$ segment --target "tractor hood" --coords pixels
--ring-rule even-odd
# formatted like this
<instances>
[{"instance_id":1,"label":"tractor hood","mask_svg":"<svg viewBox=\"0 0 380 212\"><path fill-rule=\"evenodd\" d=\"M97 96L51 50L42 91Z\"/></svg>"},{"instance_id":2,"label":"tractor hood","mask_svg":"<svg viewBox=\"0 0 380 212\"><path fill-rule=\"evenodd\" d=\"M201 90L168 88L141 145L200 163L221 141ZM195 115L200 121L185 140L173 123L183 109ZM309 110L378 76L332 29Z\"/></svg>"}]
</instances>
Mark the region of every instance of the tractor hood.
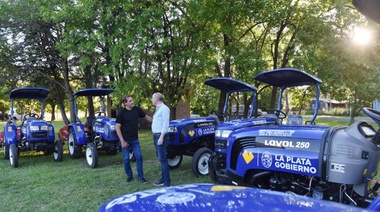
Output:
<instances>
[{"instance_id":1,"label":"tractor hood","mask_svg":"<svg viewBox=\"0 0 380 212\"><path fill-rule=\"evenodd\" d=\"M194 117L190 118L174 120L171 120L169 126L175 126L177 127L184 126L192 124L211 123L214 123L216 121L215 118L211 117Z\"/></svg>"},{"instance_id":2,"label":"tractor hood","mask_svg":"<svg viewBox=\"0 0 380 212\"><path fill-rule=\"evenodd\" d=\"M233 136L235 140L239 138L248 136L251 137L280 137L310 139L321 139L325 134L327 130L332 129L328 126L304 125L295 127L293 126L282 125L278 126L260 126L252 128L243 129L236 132L231 133L230 138Z\"/></svg>"},{"instance_id":3,"label":"tractor hood","mask_svg":"<svg viewBox=\"0 0 380 212\"><path fill-rule=\"evenodd\" d=\"M378 0L353 0L352 2L354 5L358 10L360 12L377 23L380 24L380 1Z\"/></svg>"},{"instance_id":4,"label":"tractor hood","mask_svg":"<svg viewBox=\"0 0 380 212\"><path fill-rule=\"evenodd\" d=\"M85 89L79 90L74 93L73 95L76 96L105 96L115 91L114 89L104 88L87 88Z\"/></svg>"},{"instance_id":5,"label":"tractor hood","mask_svg":"<svg viewBox=\"0 0 380 212\"><path fill-rule=\"evenodd\" d=\"M25 87L21 88L18 88L11 91L10 96L11 99L45 99L48 95L50 91L48 89L39 87Z\"/></svg>"},{"instance_id":6,"label":"tractor hood","mask_svg":"<svg viewBox=\"0 0 380 212\"><path fill-rule=\"evenodd\" d=\"M220 90L223 91L229 92L248 91L257 91L257 89L256 87L240 81L230 78L211 78L209 79L208 79L204 82L205 84Z\"/></svg>"},{"instance_id":7,"label":"tractor hood","mask_svg":"<svg viewBox=\"0 0 380 212\"><path fill-rule=\"evenodd\" d=\"M248 127L250 127L258 125L275 125L278 121L278 120L274 118L264 117L260 117L258 118L254 118L238 120L235 120L222 123L216 128L219 130L233 130L240 129Z\"/></svg>"},{"instance_id":8,"label":"tractor hood","mask_svg":"<svg viewBox=\"0 0 380 212\"><path fill-rule=\"evenodd\" d=\"M322 83L320 79L313 76L303 71L297 69L291 68L279 68L281 69L277 69L263 72L256 75L255 80L271 85L276 86L281 88L284 87L292 87L296 86L313 85L318 85Z\"/></svg>"},{"instance_id":9,"label":"tractor hood","mask_svg":"<svg viewBox=\"0 0 380 212\"><path fill-rule=\"evenodd\" d=\"M187 184L169 187L154 189L121 195L111 199L98 208L98 212L115 211L152 211L150 212L163 211L311 211L364 211L363 209L333 202L321 200L289 193L285 193L261 189L238 186L214 185L212 184L201 183L197 184Z\"/></svg>"}]
</instances>

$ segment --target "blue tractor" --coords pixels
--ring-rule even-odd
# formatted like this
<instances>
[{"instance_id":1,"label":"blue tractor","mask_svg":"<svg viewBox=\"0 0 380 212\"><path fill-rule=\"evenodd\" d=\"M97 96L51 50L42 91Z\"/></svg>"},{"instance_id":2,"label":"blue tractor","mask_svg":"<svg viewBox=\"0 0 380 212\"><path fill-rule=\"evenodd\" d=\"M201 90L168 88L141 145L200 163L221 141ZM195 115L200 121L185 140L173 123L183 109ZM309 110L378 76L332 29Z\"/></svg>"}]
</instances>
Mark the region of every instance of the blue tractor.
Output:
<instances>
[{"instance_id":1,"label":"blue tractor","mask_svg":"<svg viewBox=\"0 0 380 212\"><path fill-rule=\"evenodd\" d=\"M257 122L253 121L254 103L256 96L256 87L232 78L210 78L205 81L206 85L210 86L226 93L225 103L222 111L212 111L211 115L207 117L194 117L183 119L170 121L169 132L170 142L167 149L167 153L170 169L179 168L184 155L192 157L192 173L196 176L205 175L209 175L208 162L209 158L213 154L215 147L215 130L221 126L230 126L236 128L242 128L265 122L268 124L274 123L275 119L261 119Z\"/></svg>"},{"instance_id":2,"label":"blue tractor","mask_svg":"<svg viewBox=\"0 0 380 212\"><path fill-rule=\"evenodd\" d=\"M315 124L319 105L319 88L321 80L303 71L289 68L283 68L260 73L254 78L258 81L278 87L280 91L278 108L273 110L276 116L282 117L286 116L282 109L282 95L286 88L297 86L314 86L316 99L313 107L314 113L310 121L303 121L302 116L288 117L285 124L267 126L259 125L234 131L229 134L224 147L225 157L224 166L214 166L215 175L213 180L218 183L253 187L307 196L322 200L327 200L361 207L365 208L377 195L377 190L380 186L375 178L380 160L380 132L367 122L361 120L349 126L338 126L332 127ZM380 125L380 112L367 108L361 110Z\"/></svg>"},{"instance_id":3,"label":"blue tractor","mask_svg":"<svg viewBox=\"0 0 380 212\"><path fill-rule=\"evenodd\" d=\"M55 161L61 162L63 158L63 144L60 140L55 141L55 133L53 124L44 120L44 103L49 93L49 90L45 88L35 87L25 87L12 90L10 94L11 104L11 111L10 120L7 122L1 135L4 142L3 146L4 150L4 159L9 159L11 166L15 167L19 167L19 155L20 151L35 151L37 152L42 151L46 155L53 154ZM40 114L34 113L25 113L21 121L20 125L17 125L17 121L13 117L15 101L22 100L20 99L28 100L40 103L41 110Z\"/></svg>"},{"instance_id":4,"label":"blue tractor","mask_svg":"<svg viewBox=\"0 0 380 212\"><path fill-rule=\"evenodd\" d=\"M74 100L75 121L64 127L59 131L67 131L67 137L68 149L70 158L80 158L82 155L82 151L85 147L85 155L87 163L90 168L96 168L98 164L98 151L104 151L111 155L117 154L119 150L119 139L116 133L116 118L111 118L106 115L105 97L114 92L114 89L104 88L88 88L77 91L73 94ZM93 101L100 100L101 108L96 114L90 114L83 124L79 116L77 103L78 97L89 97L93 99Z\"/></svg>"}]
</instances>

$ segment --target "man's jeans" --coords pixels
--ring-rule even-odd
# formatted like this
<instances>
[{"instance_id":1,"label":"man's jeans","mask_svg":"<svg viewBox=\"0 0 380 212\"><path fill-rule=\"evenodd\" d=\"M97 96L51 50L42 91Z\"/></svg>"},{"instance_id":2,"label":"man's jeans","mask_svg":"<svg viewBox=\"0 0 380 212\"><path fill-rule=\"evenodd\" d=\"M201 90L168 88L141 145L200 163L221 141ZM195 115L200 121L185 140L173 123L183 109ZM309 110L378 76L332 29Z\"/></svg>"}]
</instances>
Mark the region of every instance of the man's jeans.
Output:
<instances>
[{"instance_id":1,"label":"man's jeans","mask_svg":"<svg viewBox=\"0 0 380 212\"><path fill-rule=\"evenodd\" d=\"M166 155L166 149L168 145L169 141L169 136L166 134L162 145L157 145L158 140L160 136L160 134L153 134L153 136L154 146L155 146L158 159L161 165L162 172L160 182L164 183L164 186L170 186L170 182L169 167Z\"/></svg>"},{"instance_id":2,"label":"man's jeans","mask_svg":"<svg viewBox=\"0 0 380 212\"><path fill-rule=\"evenodd\" d=\"M144 177L143 172L143 163L142 154L140 146L139 140L135 140L133 141L125 141L128 143L129 147L127 148L122 148L122 153L124 168L127 177L132 177L133 179L133 174L132 169L130 163L129 157L130 151L129 153L129 148L132 148L134 155L136 159L136 168L138 176L138 179L142 179Z\"/></svg>"}]
</instances>

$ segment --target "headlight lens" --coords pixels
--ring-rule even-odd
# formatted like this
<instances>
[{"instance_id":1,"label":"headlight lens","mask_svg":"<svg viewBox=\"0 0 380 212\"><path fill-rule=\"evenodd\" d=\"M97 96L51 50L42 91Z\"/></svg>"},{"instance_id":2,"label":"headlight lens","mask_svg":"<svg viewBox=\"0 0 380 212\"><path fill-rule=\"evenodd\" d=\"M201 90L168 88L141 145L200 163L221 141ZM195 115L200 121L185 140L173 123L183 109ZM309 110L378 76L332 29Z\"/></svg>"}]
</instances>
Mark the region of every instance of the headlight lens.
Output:
<instances>
[{"instance_id":1,"label":"headlight lens","mask_svg":"<svg viewBox=\"0 0 380 212\"><path fill-rule=\"evenodd\" d=\"M111 131L115 131L116 129L116 125L111 125L110 128Z\"/></svg>"},{"instance_id":2,"label":"headlight lens","mask_svg":"<svg viewBox=\"0 0 380 212\"><path fill-rule=\"evenodd\" d=\"M38 131L39 129L39 127L37 126L30 126L30 130L33 131Z\"/></svg>"},{"instance_id":3,"label":"headlight lens","mask_svg":"<svg viewBox=\"0 0 380 212\"><path fill-rule=\"evenodd\" d=\"M168 132L178 132L178 131L177 127L173 126L169 126Z\"/></svg>"},{"instance_id":4,"label":"headlight lens","mask_svg":"<svg viewBox=\"0 0 380 212\"><path fill-rule=\"evenodd\" d=\"M109 137L109 130L108 126L104 126L104 129L105 135L108 139Z\"/></svg>"},{"instance_id":5,"label":"headlight lens","mask_svg":"<svg viewBox=\"0 0 380 212\"><path fill-rule=\"evenodd\" d=\"M41 130L48 130L48 126L41 126Z\"/></svg>"},{"instance_id":6,"label":"headlight lens","mask_svg":"<svg viewBox=\"0 0 380 212\"><path fill-rule=\"evenodd\" d=\"M216 130L215 132L215 136L217 137L228 138L229 134L233 131L231 130Z\"/></svg>"}]
</instances>

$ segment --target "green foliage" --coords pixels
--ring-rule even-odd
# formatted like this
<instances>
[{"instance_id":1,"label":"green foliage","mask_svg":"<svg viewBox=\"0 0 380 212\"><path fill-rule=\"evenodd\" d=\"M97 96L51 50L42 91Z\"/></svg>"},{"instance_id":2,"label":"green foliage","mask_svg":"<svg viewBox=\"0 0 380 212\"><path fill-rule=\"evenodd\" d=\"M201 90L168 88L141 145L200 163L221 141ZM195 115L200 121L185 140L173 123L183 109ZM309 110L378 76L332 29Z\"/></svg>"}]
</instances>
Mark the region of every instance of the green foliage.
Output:
<instances>
[{"instance_id":1,"label":"green foliage","mask_svg":"<svg viewBox=\"0 0 380 212\"><path fill-rule=\"evenodd\" d=\"M261 71L281 67L296 67L323 79L322 93L339 100L350 100L355 111L363 105L367 104L379 95L376 84L379 73L379 46L376 41L364 51L350 43L350 32L356 26L366 26L376 32L379 26L367 21L346 1L294 1L290 0L218 1L201 0L181 1L92 1L88 0L66 1L25 0L0 2L0 80L8 90L25 85L35 85L49 88L52 92L52 98L48 98L49 108L58 105L73 110L71 94L79 88L90 87L112 87L117 90L113 96L114 106L119 104L120 97L127 93L134 95L137 103L147 110L151 107L151 94L157 91L162 92L167 103L174 109L179 100L190 100L193 112L204 114L214 106L225 93L220 93L212 104L207 98L212 98L201 85L207 77L232 77L253 84L253 77ZM269 108L275 92L265 91L259 96L259 108ZM304 96L300 95L291 103L295 107L301 107Z\"/></svg>"}]
</instances>

